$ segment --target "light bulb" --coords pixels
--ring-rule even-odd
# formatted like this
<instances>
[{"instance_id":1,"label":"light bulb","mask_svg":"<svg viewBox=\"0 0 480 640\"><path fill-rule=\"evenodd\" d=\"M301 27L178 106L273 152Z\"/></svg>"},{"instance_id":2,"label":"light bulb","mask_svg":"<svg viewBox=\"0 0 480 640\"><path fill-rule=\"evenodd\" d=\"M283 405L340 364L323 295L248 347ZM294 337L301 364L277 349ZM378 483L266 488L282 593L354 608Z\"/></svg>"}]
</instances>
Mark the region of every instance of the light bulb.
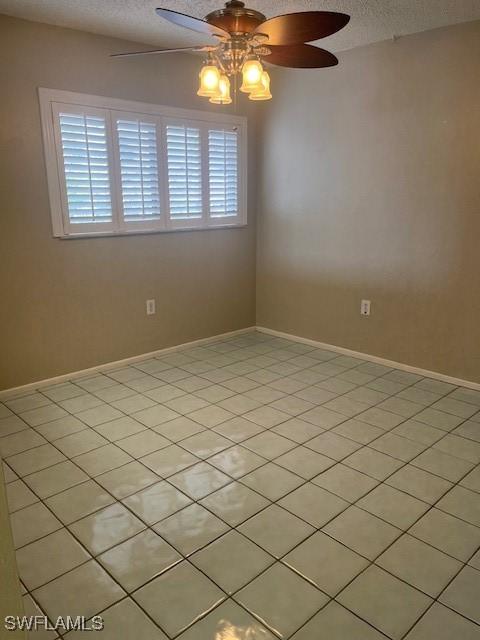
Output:
<instances>
[{"instance_id":1,"label":"light bulb","mask_svg":"<svg viewBox=\"0 0 480 640\"><path fill-rule=\"evenodd\" d=\"M262 88L261 82L263 70L262 64L258 60L250 59L243 64L242 70L243 82L240 88L241 92L249 93L254 90Z\"/></svg>"},{"instance_id":2,"label":"light bulb","mask_svg":"<svg viewBox=\"0 0 480 640\"><path fill-rule=\"evenodd\" d=\"M210 102L216 104L230 104L232 101L230 94L230 82L229 78L225 75L221 75L219 80L218 89L216 95L210 97Z\"/></svg>"},{"instance_id":3,"label":"light bulb","mask_svg":"<svg viewBox=\"0 0 480 640\"><path fill-rule=\"evenodd\" d=\"M212 64L205 64L202 68L199 75L200 79L200 86L196 94L203 97L210 97L218 95L220 77L220 73L218 68Z\"/></svg>"},{"instance_id":4,"label":"light bulb","mask_svg":"<svg viewBox=\"0 0 480 640\"><path fill-rule=\"evenodd\" d=\"M270 91L270 79L269 75L267 71L263 71L261 78L261 88L253 90L249 95L249 99L256 101L264 100L268 100L272 98L272 95Z\"/></svg>"}]
</instances>

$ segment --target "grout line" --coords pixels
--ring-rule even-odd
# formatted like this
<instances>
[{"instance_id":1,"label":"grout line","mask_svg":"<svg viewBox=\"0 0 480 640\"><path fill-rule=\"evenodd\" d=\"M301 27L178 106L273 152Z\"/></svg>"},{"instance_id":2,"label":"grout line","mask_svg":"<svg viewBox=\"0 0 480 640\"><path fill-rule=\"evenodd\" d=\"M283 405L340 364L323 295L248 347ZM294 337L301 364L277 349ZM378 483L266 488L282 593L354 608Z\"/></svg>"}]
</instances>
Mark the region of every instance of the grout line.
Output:
<instances>
[{"instance_id":1,"label":"grout line","mask_svg":"<svg viewBox=\"0 0 480 640\"><path fill-rule=\"evenodd\" d=\"M387 431L383 434L381 435L385 435L385 433L389 432ZM306 443L302 443L304 444L308 444L308 440ZM298 447L298 443L294 443L297 445ZM389 455L387 454L382 454L385 455ZM245 442L245 441L246 440L242 441ZM367 443L370 444L372 443ZM174 475L176 474L171 474ZM337 397L339 397L338 395ZM158 424L157 426L159 426ZM379 437L381 437L380 435ZM103 446L105 446L104 444ZM300 446L302 446L301 444ZM336 462L338 462L337 460ZM99 475L101 475L100 473ZM303 480L305 480L304 478ZM360 364L360 366L361 366L361 365ZM97 424L97 426L98 426L98 425ZM203 428L203 425L202 426ZM148 428L148 427L147 426L147 428ZM330 430L330 429L329 428L329 430ZM247 440L248 440L248 439L247 438ZM364 448L364 447L363 446L363 448ZM128 463L127 462L127 464L128 464ZM108 471L107 470L107 472L108 472Z\"/></svg>"},{"instance_id":2,"label":"grout line","mask_svg":"<svg viewBox=\"0 0 480 640\"><path fill-rule=\"evenodd\" d=\"M339 346L321 342L316 340L310 339L256 325L256 331L267 335L281 337L279 338L297 343L309 345L315 348L328 350L351 357L362 359L398 370L419 375L425 378L429 378L457 386L475 390L480 390L480 383L466 380L454 377L438 372L428 370L391 360Z\"/></svg>"},{"instance_id":3,"label":"grout line","mask_svg":"<svg viewBox=\"0 0 480 640\"><path fill-rule=\"evenodd\" d=\"M294 445L294 448L291 450L294 451L298 448L302 446L306 443L300 443L300 444L295 441L292 441ZM232 446L242 446L242 443L251 438L247 438L246 440L243 440L239 442L234 441L232 442ZM286 420L284 422L290 421L288 420L294 419L298 417L298 419L301 419L301 415L297 416L293 416L289 415L286 418ZM333 429L339 425L334 425L334 426L322 431L322 430L320 431L320 435L322 433L325 433L332 430ZM265 433L266 431L270 431L279 425L275 425L271 427L267 429L267 428L262 427L263 429L262 433ZM274 460L281 456L277 456L277 458L273 458L272 460L267 460L265 461L265 465L261 465L261 466L265 466L267 464L271 463L275 464ZM386 430L374 440L380 438L387 433L388 433L393 429L396 427L392 427L392 429L388 430ZM302 478L302 480L303 484L299 486L304 486L304 485L309 483L309 480L304 478ZM341 424L353 418L354 420L355 418L355 416L351 416L353 417L345 417L345 421L344 419ZM240 478L234 479L236 478L233 478L233 482L241 482L241 478L245 476L241 476ZM363 366L361 365L365 363L360 363L359 365L353 366L352 365L351 369L355 369L359 366ZM340 461L336 460L332 460L333 465L340 463ZM298 357L296 356L301 355L303 354L294 353L292 357ZM422 405L419 412L423 411L426 407ZM341 375L341 372L340 374L336 373L338 374L333 374L329 377L336 377L337 375ZM442 439L448 435L449 435L450 432L445 432L445 434L442 438ZM346 394L337 394L336 398L340 397ZM285 378L290 376L288 375L284 375L279 378ZM372 407L369 407L365 410L367 411L371 408L372 408L377 405L372 405ZM413 386L419 381L415 381L415 382L408 386ZM396 394L390 394L389 398L390 397L395 397ZM401 422L404 422L412 418L406 418ZM364 446L360 446L358 450L360 450L363 448L365 448L365 444ZM377 379L382 377L384 376L377 376L373 379ZM197 500L193 500L195 501L191 504L195 504L199 502ZM294 394L285 394L287 395L283 397L291 396ZM409 462L405 462L403 466L405 466L410 463ZM317 386L315 385L311 385L308 384L306 385L307 387L312 386ZM228 450L233 447L228 447L224 450L227 450L228 452ZM117 501L115 502L121 502L115 498L115 496L112 497ZM278 501L271 501L272 504L274 504ZM470 473L470 469L469 471L464 475L468 475ZM357 388L361 388L359 387L363 385L356 385ZM383 401L384 400L380 400L378 404L382 403ZM208 464L208 459L203 460ZM148 525L147 524L147 528L149 529L152 527ZM431 444L429 448L428 446L425 450L432 447L432 445ZM397 469L391 474L389 475L393 475L393 473L396 473ZM95 478L98 476L91 478L96 482ZM237 530L236 527L233 527L232 530ZM317 436L312 436L312 438L310 438L310 440L316 437ZM250 471L244 475L247 475L252 472ZM294 491L300 487L296 487L296 488L291 491ZM347 507L345 508L347 508L352 505L349 503ZM216 405L218 403L211 403L212 405ZM232 417L242 417L237 415L236 415ZM164 479L161 475L160 478L161 480ZM286 496L282 496L282 498L278 498L278 500L279 500ZM314 405L317 407L322 406L320 405ZM212 428L206 428L212 431ZM385 482L385 481L389 476L384 480L381 482ZM256 578L259 576L255 576L252 580ZM382 455L389 455L387 454L383 454L383 452L382 451ZM388 375L388 372L384 374L384 375ZM153 432L153 429L148 427L146 427L152 430ZM291 553L290 552L292 549L287 552L287 553ZM346 368L345 371L350 370ZM337 514L337 515L333 517L336 517L340 514ZM275 558L274 558L274 560L280 560ZM186 439L191 436L186 436L188 437L184 439ZM305 442L308 443L309 439ZM423 515L419 517L423 517L424 514L421 514ZM322 364L322 362L317 363L320 364ZM316 364L312 366L317 366L317 364ZM310 368L308 367L304 368L306 369ZM403 391L407 387L404 387ZM455 390L451 390L452 393ZM454 427L455 430L458 427ZM302 544L304 541L306 540L302 540ZM450 391L448 394L444 394L447 395L449 395ZM270 406L268 405L262 405L265 406ZM212 544L210 543L212 542L208 543L206 544ZM436 400L432 401L435 402L436 402ZM94 428L90 427L91 428L94 430ZM319 429L322 429L321 426ZM337 436L340 437L344 437L342 436ZM417 455L421 455L422 451L420 454ZM260 386L264 386L264 385L260 385ZM328 402L330 401L326 401L324 402ZM95 426L99 426L101 425L97 425ZM157 425L155 426L159 426L161 425ZM284 437L286 436L282 436L280 437ZM171 475L175 475L177 474L173 474ZM171 477L173 476L169 476L167 477ZM236 525L237 527L240 525ZM105 472L108 473L109 471ZM140 491L143 490L142 488ZM441 498L440 496L439 501ZM269 386L267 385L265 385L265 386ZM51 441L50 444L52 444ZM368 445L367 448L369 448ZM109 493L108 490L107 493ZM286 494L287 496L288 494L288 493ZM368 494L369 493L365 494L368 495ZM104 553L104 551L101 552ZM249 359L248 357L247 360ZM224 365L227 366L229 365ZM211 383L214 384L216 383ZM105 403L108 404L110 403ZM36 425L39 426L41 425ZM317 425L312 425L315 426ZM228 435L227 438L228 440ZM361 443L356 443L359 444ZM367 443L370 444L372 443ZM323 455L325 454L320 454ZM196 464L198 463L193 463ZM103 474L98 474L101 475ZM121 498L124 499L126 498ZM360 497L359 500L361 499ZM271 505L266 505L269 506ZM322 525L325 526L327 525ZM134 534L137 535L139 534ZM116 546L118 545L113 545ZM290 359L292 359L291 357ZM221 368L220 366L219 368ZM242 377L241 375L240 377ZM366 384L368 384L367 382ZM347 391L346 393L348 393ZM183 415L185 415L184 413ZM186 417L188 417L187 415ZM281 424L283 424L282 422ZM216 426L218 426L217 424ZM214 433L216 433L215 431ZM129 437L128 435L127 437ZM163 437L165 437L164 435ZM400 435L399 437L401 437ZM113 442L112 444L114 444ZM316 451L315 453L317 453ZM214 455L216 455L215 453ZM282 453L281 455L283 455ZM448 455L450 455L449 453ZM139 461L138 459L137 461ZM403 460L402 462L404 462ZM127 464L129 464L128 462ZM259 468L261 468L260 466ZM320 475L319 473L318 475ZM379 486L378 484L377 486ZM288 492L290 493L292 492ZM408 493L407 495L409 495ZM201 499L203 499L202 497ZM352 504L354 504L353 502ZM168 517L170 517L169 515ZM252 515L251 517L253 517ZM391 524L390 522L389 524ZM230 526L229 524L228 526ZM239 533L241 533L240 531ZM121 544L120 542L119 544ZM256 544L255 542L254 544ZM295 546L294 548L296 548ZM285 553L284 555L286 555ZM201 374L200 375L201 377ZM203 425L202 426L203 428ZM287 438L288 440L288 437ZM223 470L222 471L223 473ZM168 482L168 479L167 480Z\"/></svg>"},{"instance_id":4,"label":"grout line","mask_svg":"<svg viewBox=\"0 0 480 640\"><path fill-rule=\"evenodd\" d=\"M30 390L34 391L36 389L45 387L46 388L67 382L77 378L88 377L95 374L143 361L143 360L184 351L185 350L199 348L205 345L213 344L244 335L255 334L257 329L253 326L227 332L204 338L200 338L189 342L133 356L123 359L98 365L82 370L59 375L52 378L36 381L12 388L0 390L0 402L2 398L11 399L25 395ZM18 396L11 396L11 394L18 392Z\"/></svg>"},{"instance_id":5,"label":"grout line","mask_svg":"<svg viewBox=\"0 0 480 640\"><path fill-rule=\"evenodd\" d=\"M343 603L337 600L338 596L348 588L357 578L368 570L372 566L376 567L410 587L432 599L432 601L425 611L422 614L401 637L404 638L409 632L418 622L438 599L448 586L468 564L468 563L478 550L478 548L465 563L457 558L454 559L462 564L459 570L437 596L436 598L421 590L420 588L409 583L407 581L396 575L387 569L376 564L376 562L380 556L387 552L390 548L406 534L411 535L414 535L409 533L410 529L430 511L435 507L436 503L444 497L442 495L437 501L431 505L429 509L423 513L406 529L402 529L378 516L375 514L370 514L384 521L398 529L400 533L395 539L372 560L363 556L357 550L352 549L323 530L329 523L344 512L345 510L333 518L318 530L323 533L346 548L361 556L368 560L369 564L365 567L348 582L332 599L340 605L355 615L375 629L383 633L381 630L368 621L364 619L357 613L350 609ZM449 555L426 542L422 540L419 541L441 553ZM301 628L302 628L319 612L317 612L303 624ZM460 482L471 471L468 471L458 482ZM354 503L349 506L356 506L360 509L366 511ZM375 487L365 495L367 495L376 489L378 487ZM468 618L472 622L477 625L479 624ZM454 612L461 616L463 615L456 612ZM449 608L448 605L443 605ZM381 484L385 482L383 480ZM457 483L453 486L457 486ZM391 476L387 476L387 478Z\"/></svg>"}]
</instances>

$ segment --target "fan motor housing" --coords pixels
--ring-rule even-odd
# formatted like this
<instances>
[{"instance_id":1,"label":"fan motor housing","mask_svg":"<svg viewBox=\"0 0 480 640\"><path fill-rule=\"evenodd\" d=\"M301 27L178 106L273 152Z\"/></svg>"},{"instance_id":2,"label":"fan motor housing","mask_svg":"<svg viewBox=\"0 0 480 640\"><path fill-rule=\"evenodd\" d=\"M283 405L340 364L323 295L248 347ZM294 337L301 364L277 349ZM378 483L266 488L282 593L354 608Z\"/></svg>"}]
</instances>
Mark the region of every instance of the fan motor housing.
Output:
<instances>
[{"instance_id":1,"label":"fan motor housing","mask_svg":"<svg viewBox=\"0 0 480 640\"><path fill-rule=\"evenodd\" d=\"M244 3L239 0L231 0L225 4L225 8L211 12L204 18L208 23L216 26L224 30L233 35L245 35L253 32L266 18L262 13L245 7Z\"/></svg>"}]
</instances>

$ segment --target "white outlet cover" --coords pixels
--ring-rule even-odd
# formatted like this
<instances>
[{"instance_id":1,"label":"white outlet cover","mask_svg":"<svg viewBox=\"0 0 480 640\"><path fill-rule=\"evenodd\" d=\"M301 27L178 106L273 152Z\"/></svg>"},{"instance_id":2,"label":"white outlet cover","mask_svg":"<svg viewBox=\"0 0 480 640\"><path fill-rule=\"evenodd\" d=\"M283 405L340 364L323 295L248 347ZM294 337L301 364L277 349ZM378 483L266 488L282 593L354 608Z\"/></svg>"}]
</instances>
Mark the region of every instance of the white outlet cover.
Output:
<instances>
[{"instance_id":1,"label":"white outlet cover","mask_svg":"<svg viewBox=\"0 0 480 640\"><path fill-rule=\"evenodd\" d=\"M156 313L155 300L156 299L150 299L146 301L146 311L147 315L152 315Z\"/></svg>"},{"instance_id":2,"label":"white outlet cover","mask_svg":"<svg viewBox=\"0 0 480 640\"><path fill-rule=\"evenodd\" d=\"M360 311L361 315L365 316L369 316L371 312L371 301L369 300L362 300L361 303L361 309Z\"/></svg>"}]
</instances>

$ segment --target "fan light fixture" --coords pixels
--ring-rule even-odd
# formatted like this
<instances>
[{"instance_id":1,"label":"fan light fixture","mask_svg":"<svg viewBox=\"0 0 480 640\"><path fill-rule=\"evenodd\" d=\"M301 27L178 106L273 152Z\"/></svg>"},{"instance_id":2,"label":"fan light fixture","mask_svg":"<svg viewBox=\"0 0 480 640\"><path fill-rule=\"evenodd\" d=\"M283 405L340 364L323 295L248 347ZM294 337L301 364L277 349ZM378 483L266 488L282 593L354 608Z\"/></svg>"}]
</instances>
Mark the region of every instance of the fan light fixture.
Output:
<instances>
[{"instance_id":1,"label":"fan light fixture","mask_svg":"<svg viewBox=\"0 0 480 640\"><path fill-rule=\"evenodd\" d=\"M284 67L303 68L321 68L337 65L339 60L328 51L306 43L326 37L342 29L349 22L349 16L342 13L323 11L310 11L281 15L268 19L260 12L246 7L240 0L228 0L224 8L209 13L204 20L167 9L159 8L155 10L158 15L172 23L217 39L216 43L204 46L182 47L174 49L161 49L114 54L114 58L119 57L193 51L207 53L207 59L199 73L200 85L196 95L208 98L214 104L227 105L232 102L230 91L231 80L242 74L240 91L247 94L251 101L271 100L269 73L264 68L262 62ZM236 94L236 81L233 86Z\"/></svg>"}]
</instances>

